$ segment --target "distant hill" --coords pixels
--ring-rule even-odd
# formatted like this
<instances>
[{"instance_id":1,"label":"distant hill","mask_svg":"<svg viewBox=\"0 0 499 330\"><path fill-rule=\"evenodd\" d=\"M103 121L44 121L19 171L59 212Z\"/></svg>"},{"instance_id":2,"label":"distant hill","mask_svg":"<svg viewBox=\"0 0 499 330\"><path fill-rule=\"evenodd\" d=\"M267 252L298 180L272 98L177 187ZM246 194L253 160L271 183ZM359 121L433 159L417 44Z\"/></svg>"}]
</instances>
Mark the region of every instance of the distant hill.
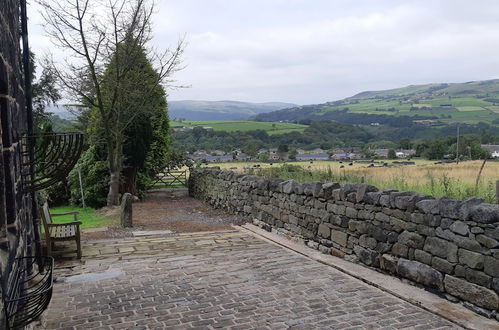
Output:
<instances>
[{"instance_id":1,"label":"distant hill","mask_svg":"<svg viewBox=\"0 0 499 330\"><path fill-rule=\"evenodd\" d=\"M431 120L433 124L441 126L456 123L474 124L481 122L499 124L499 79L494 80L476 81L461 83L449 83L414 85L401 88L379 91L366 91L344 99L321 104L301 106L257 115L256 119L266 121L286 121L321 120L321 119L336 120L343 123L367 125L376 124L398 127L405 127L413 125L415 120Z\"/></svg>"},{"instance_id":2,"label":"distant hill","mask_svg":"<svg viewBox=\"0 0 499 330\"><path fill-rule=\"evenodd\" d=\"M169 101L169 115L170 119L182 119L198 121L207 120L243 120L259 114L287 108L296 107L296 104L277 102L255 103L235 101L206 101L185 100L181 101Z\"/></svg>"}]
</instances>

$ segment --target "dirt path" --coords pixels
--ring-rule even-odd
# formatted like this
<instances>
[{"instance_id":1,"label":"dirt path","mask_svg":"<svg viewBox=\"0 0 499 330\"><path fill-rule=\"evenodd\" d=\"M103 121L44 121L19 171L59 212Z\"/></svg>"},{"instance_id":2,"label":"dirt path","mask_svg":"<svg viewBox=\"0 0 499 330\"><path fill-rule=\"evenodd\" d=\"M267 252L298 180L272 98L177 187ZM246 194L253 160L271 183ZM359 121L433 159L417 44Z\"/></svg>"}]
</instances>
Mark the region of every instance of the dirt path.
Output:
<instances>
[{"instance_id":1,"label":"dirt path","mask_svg":"<svg viewBox=\"0 0 499 330\"><path fill-rule=\"evenodd\" d=\"M189 197L186 189L170 189L150 192L147 198L142 201L133 204L133 221L134 227L129 229L124 229L118 226L110 226L106 230L100 229L87 231L83 233L83 240L128 237L133 237L133 231L168 230L175 232L189 232L222 230L231 229L231 224L241 224L245 222L243 217L232 215L220 210L214 210L210 206L199 200ZM116 217L117 212L109 212L112 214Z\"/></svg>"}]
</instances>

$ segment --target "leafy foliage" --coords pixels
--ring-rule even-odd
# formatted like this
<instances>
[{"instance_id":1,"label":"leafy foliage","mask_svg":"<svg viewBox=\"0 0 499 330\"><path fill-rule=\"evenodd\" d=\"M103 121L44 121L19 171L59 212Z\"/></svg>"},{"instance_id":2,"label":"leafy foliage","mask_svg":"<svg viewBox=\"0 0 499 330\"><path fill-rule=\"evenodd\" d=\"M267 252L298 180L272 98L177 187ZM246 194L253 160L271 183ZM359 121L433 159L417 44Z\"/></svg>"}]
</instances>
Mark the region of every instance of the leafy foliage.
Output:
<instances>
[{"instance_id":1,"label":"leafy foliage","mask_svg":"<svg viewBox=\"0 0 499 330\"><path fill-rule=\"evenodd\" d=\"M94 146L90 146L82 155L79 161L79 168L81 172L85 201L88 206L97 208L106 205L106 195L108 187L109 177L109 173L106 162L103 160L103 155L99 153L98 149ZM70 189L70 202L74 205L82 205L79 179L78 174L78 168L74 168L70 173L68 178Z\"/></svg>"}]
</instances>

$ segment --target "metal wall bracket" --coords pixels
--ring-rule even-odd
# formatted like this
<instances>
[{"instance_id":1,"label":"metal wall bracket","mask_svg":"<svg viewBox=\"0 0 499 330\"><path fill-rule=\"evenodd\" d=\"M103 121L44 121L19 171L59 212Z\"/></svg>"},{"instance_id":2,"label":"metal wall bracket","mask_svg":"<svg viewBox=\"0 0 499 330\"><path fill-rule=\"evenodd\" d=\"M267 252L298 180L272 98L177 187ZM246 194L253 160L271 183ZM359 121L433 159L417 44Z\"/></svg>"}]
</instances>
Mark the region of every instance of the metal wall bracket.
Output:
<instances>
[{"instance_id":1,"label":"metal wall bracket","mask_svg":"<svg viewBox=\"0 0 499 330\"><path fill-rule=\"evenodd\" d=\"M84 135L81 133L49 133L37 135L24 135L21 142L22 143L21 162L22 170L23 188L25 192L29 192L38 191L47 188L60 181L66 178L77 162L82 152L84 143ZM31 152L34 157L30 157Z\"/></svg>"}]
</instances>

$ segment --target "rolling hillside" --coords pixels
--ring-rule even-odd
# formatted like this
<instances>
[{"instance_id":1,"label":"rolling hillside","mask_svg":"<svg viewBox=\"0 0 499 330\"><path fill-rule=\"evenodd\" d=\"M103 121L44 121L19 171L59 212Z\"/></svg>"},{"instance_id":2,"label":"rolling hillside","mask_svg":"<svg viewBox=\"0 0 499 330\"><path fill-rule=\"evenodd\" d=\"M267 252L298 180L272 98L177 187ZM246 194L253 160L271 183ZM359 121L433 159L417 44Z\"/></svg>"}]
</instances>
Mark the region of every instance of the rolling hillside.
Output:
<instances>
[{"instance_id":1,"label":"rolling hillside","mask_svg":"<svg viewBox=\"0 0 499 330\"><path fill-rule=\"evenodd\" d=\"M170 122L171 127L179 126L190 127L211 127L215 131L222 131L231 132L240 131L242 132L258 130L264 130L270 135L287 133L292 132L301 132L309 126L290 123L273 123L267 122L245 121L191 121L187 120L182 122L174 121Z\"/></svg>"},{"instance_id":2,"label":"rolling hillside","mask_svg":"<svg viewBox=\"0 0 499 330\"><path fill-rule=\"evenodd\" d=\"M256 103L233 101L202 101L187 100L183 101L169 101L169 115L172 120L181 118L189 120L195 120L199 121L204 120L244 120L261 113L264 113L286 108L294 107L298 106L296 104L276 102Z\"/></svg>"},{"instance_id":3,"label":"rolling hillside","mask_svg":"<svg viewBox=\"0 0 499 330\"><path fill-rule=\"evenodd\" d=\"M365 124L378 123L382 125L401 127L412 126L414 120L432 120L432 125L438 125L442 126L454 123L476 124L480 122L499 124L499 79L494 80L465 82L467 83L413 85L401 88L381 91L366 91L345 99L322 104L301 106L269 113L257 115L256 118L267 121L278 121L282 120L297 121L310 119L314 120L329 119L351 124Z\"/></svg>"}]
</instances>

